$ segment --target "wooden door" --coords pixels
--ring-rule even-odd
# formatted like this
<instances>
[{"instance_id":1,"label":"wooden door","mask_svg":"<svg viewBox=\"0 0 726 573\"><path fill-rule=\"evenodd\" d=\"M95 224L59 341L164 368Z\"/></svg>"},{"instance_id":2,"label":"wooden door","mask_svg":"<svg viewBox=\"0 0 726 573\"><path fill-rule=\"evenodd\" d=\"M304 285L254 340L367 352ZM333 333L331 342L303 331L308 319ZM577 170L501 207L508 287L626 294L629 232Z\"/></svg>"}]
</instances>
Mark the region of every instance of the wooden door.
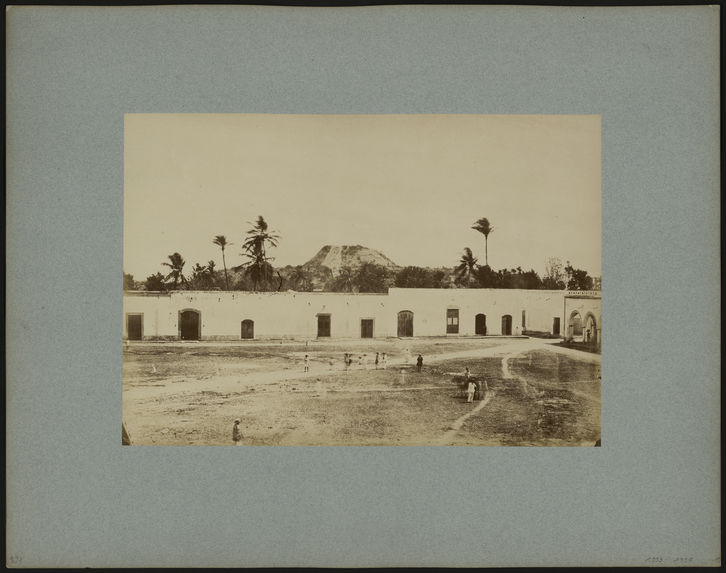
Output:
<instances>
[{"instance_id":1,"label":"wooden door","mask_svg":"<svg viewBox=\"0 0 726 573\"><path fill-rule=\"evenodd\" d=\"M254 339L254 321L247 319L241 322L241 339Z\"/></svg>"},{"instance_id":2,"label":"wooden door","mask_svg":"<svg viewBox=\"0 0 726 573\"><path fill-rule=\"evenodd\" d=\"M143 315L139 314L128 314L127 317L127 336L129 340L142 340L143 334L142 319Z\"/></svg>"},{"instance_id":3,"label":"wooden door","mask_svg":"<svg viewBox=\"0 0 726 573\"><path fill-rule=\"evenodd\" d=\"M318 315L318 328L317 337L330 337L331 333L331 315Z\"/></svg>"},{"instance_id":4,"label":"wooden door","mask_svg":"<svg viewBox=\"0 0 726 573\"><path fill-rule=\"evenodd\" d=\"M477 314L475 317L475 334L480 335L487 335L486 322L486 315L482 314Z\"/></svg>"},{"instance_id":5,"label":"wooden door","mask_svg":"<svg viewBox=\"0 0 726 573\"><path fill-rule=\"evenodd\" d=\"M413 337L413 312L409 311L400 311L398 314L398 337Z\"/></svg>"},{"instance_id":6,"label":"wooden door","mask_svg":"<svg viewBox=\"0 0 726 573\"><path fill-rule=\"evenodd\" d=\"M183 340L200 340L200 316L198 312L193 310L188 310L180 313L180 338Z\"/></svg>"},{"instance_id":7,"label":"wooden door","mask_svg":"<svg viewBox=\"0 0 726 573\"><path fill-rule=\"evenodd\" d=\"M361 319L361 338L373 338L373 319Z\"/></svg>"},{"instance_id":8,"label":"wooden door","mask_svg":"<svg viewBox=\"0 0 726 573\"><path fill-rule=\"evenodd\" d=\"M503 315L502 318L502 335L511 335L512 331L512 319L511 315Z\"/></svg>"}]
</instances>

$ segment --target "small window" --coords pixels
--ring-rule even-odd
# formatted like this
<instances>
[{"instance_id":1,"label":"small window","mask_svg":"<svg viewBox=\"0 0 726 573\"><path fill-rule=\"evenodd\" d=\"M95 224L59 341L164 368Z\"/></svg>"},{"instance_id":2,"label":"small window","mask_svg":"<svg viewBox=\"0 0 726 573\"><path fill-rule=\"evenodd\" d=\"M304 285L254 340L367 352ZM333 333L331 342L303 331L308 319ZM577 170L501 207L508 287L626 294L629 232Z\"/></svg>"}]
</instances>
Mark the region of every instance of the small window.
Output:
<instances>
[{"instance_id":1,"label":"small window","mask_svg":"<svg viewBox=\"0 0 726 573\"><path fill-rule=\"evenodd\" d=\"M455 334L459 332L459 309L447 309L447 328L446 332Z\"/></svg>"}]
</instances>

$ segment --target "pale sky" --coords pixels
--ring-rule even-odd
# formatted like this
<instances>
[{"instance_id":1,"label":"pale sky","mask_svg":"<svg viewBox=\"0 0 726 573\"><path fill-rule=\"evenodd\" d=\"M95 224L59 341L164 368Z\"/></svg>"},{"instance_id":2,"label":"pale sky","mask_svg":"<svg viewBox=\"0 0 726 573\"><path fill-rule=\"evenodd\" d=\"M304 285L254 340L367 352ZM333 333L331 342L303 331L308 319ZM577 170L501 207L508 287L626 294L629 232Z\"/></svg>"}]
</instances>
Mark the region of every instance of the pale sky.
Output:
<instances>
[{"instance_id":1,"label":"pale sky","mask_svg":"<svg viewBox=\"0 0 726 573\"><path fill-rule=\"evenodd\" d=\"M278 248L271 250L275 266L304 264L324 245L362 245L380 251L400 266L456 266L465 247L469 247L484 265L484 236L470 228L478 218L487 217L495 230L489 236L489 265L494 269L520 267L543 274L547 257L558 257L599 277L601 272L601 116L384 115L158 114L129 114L125 116L124 270L139 280L166 268L161 265L175 250L183 255L189 274L194 263L204 264L211 259L222 269L221 250L211 242L215 235L224 235L234 244L226 249L227 267L241 264L240 247L243 235L260 214L281 237Z\"/></svg>"}]
</instances>

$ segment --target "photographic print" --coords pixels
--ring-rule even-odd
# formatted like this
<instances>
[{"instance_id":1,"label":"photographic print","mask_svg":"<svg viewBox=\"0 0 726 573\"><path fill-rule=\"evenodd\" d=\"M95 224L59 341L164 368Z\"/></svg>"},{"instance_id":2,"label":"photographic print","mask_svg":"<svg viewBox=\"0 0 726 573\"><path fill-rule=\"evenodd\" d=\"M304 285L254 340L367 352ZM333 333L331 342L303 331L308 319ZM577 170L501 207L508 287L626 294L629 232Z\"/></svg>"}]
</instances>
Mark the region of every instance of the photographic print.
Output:
<instances>
[{"instance_id":1,"label":"photographic print","mask_svg":"<svg viewBox=\"0 0 726 573\"><path fill-rule=\"evenodd\" d=\"M126 445L349 446L600 446L601 431L601 358L603 321L601 299L601 118L595 115L289 115L262 114L126 114L124 134L123 402L122 441Z\"/></svg>"}]
</instances>

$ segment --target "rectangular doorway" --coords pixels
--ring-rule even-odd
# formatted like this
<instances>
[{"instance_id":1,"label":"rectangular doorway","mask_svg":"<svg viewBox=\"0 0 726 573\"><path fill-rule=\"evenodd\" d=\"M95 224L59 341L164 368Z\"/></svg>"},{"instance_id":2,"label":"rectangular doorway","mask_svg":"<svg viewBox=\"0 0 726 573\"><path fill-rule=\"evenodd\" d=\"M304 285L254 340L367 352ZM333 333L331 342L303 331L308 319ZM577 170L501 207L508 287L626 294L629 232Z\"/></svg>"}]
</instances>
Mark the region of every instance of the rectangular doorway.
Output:
<instances>
[{"instance_id":1,"label":"rectangular doorway","mask_svg":"<svg viewBox=\"0 0 726 573\"><path fill-rule=\"evenodd\" d=\"M142 340L143 334L143 314L127 314L127 336L128 340Z\"/></svg>"},{"instance_id":2,"label":"rectangular doorway","mask_svg":"<svg viewBox=\"0 0 726 573\"><path fill-rule=\"evenodd\" d=\"M560 318L558 317L554 317L553 320L553 335L558 336L560 335Z\"/></svg>"},{"instance_id":3,"label":"rectangular doorway","mask_svg":"<svg viewBox=\"0 0 726 573\"><path fill-rule=\"evenodd\" d=\"M331 314L322 314L317 316L318 320L317 337L330 337L331 329Z\"/></svg>"},{"instance_id":4,"label":"rectangular doorway","mask_svg":"<svg viewBox=\"0 0 726 573\"><path fill-rule=\"evenodd\" d=\"M361 319L361 338L373 338L373 326L374 322L373 319Z\"/></svg>"}]
</instances>

